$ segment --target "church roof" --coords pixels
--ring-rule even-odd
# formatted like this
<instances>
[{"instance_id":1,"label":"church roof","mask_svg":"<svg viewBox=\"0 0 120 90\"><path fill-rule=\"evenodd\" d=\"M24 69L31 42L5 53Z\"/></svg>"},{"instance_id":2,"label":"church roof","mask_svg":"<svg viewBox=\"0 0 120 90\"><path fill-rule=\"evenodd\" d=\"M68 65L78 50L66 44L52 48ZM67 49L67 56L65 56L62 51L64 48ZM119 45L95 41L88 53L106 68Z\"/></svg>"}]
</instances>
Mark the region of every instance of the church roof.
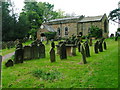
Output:
<instances>
[{"instance_id":1,"label":"church roof","mask_svg":"<svg viewBox=\"0 0 120 90\"><path fill-rule=\"evenodd\" d=\"M101 16L91 16L85 17L81 20L77 22L83 23L81 22L87 22L98 21L102 20L103 15L99 15Z\"/></svg>"},{"instance_id":2,"label":"church roof","mask_svg":"<svg viewBox=\"0 0 120 90\"><path fill-rule=\"evenodd\" d=\"M51 26L50 26L43 24L44 28L51 32L55 32L54 28Z\"/></svg>"},{"instance_id":3,"label":"church roof","mask_svg":"<svg viewBox=\"0 0 120 90\"><path fill-rule=\"evenodd\" d=\"M70 20L79 19L81 17L70 17L66 18L54 19L47 22L54 22L59 21Z\"/></svg>"}]
</instances>

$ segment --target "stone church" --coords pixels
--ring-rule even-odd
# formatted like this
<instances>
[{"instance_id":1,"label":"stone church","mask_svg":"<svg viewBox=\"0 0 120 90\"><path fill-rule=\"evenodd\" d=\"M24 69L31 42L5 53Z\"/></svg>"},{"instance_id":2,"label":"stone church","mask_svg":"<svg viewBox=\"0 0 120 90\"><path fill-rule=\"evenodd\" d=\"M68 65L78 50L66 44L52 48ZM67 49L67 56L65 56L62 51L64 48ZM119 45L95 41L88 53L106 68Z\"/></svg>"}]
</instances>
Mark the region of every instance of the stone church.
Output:
<instances>
[{"instance_id":1,"label":"stone church","mask_svg":"<svg viewBox=\"0 0 120 90\"><path fill-rule=\"evenodd\" d=\"M63 18L51 20L43 24L41 29L39 30L38 30L37 34L37 38L40 39L43 34L48 31L57 32L57 37L61 37L64 38L72 36L73 34L75 35L79 35L81 32L83 36L84 36L88 35L90 27L93 25L99 27L101 30L102 28L102 36L106 38L108 37L109 31L109 22L107 17L105 13L104 15L97 16L93 16L83 17L85 16L75 17Z\"/></svg>"}]
</instances>

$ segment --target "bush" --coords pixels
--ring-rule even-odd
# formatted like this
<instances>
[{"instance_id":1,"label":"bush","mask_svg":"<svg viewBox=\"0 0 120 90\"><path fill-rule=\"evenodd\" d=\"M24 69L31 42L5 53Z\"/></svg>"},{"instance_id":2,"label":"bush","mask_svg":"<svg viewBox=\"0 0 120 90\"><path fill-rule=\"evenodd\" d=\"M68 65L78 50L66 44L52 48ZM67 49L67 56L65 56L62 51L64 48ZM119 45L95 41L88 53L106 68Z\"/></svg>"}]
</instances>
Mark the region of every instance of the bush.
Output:
<instances>
[{"instance_id":1,"label":"bush","mask_svg":"<svg viewBox=\"0 0 120 90\"><path fill-rule=\"evenodd\" d=\"M46 32L44 33L47 39L50 40L55 38L56 34L56 32Z\"/></svg>"},{"instance_id":2,"label":"bush","mask_svg":"<svg viewBox=\"0 0 120 90\"><path fill-rule=\"evenodd\" d=\"M89 36L92 37L101 38L102 36L102 29L101 29L96 26L92 26L91 25L90 30Z\"/></svg>"}]
</instances>

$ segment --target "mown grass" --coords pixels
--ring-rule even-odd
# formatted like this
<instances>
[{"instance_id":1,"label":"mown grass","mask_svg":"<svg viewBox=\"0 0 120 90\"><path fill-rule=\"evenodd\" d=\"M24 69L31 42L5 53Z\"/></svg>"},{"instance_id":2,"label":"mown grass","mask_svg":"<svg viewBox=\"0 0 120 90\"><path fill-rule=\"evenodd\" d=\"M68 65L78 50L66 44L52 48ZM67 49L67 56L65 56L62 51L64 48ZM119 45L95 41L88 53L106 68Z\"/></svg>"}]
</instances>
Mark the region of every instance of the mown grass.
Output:
<instances>
[{"instance_id":1,"label":"mown grass","mask_svg":"<svg viewBox=\"0 0 120 90\"><path fill-rule=\"evenodd\" d=\"M26 61L25 60L23 64L17 64L12 67L6 68L4 64L6 62L3 62L2 69L2 87L5 88L117 88L118 86L118 42L113 40L114 39L108 39L106 40L107 44L107 48L109 48L103 52L98 53L100 54L96 54L95 55L93 45L91 48L90 46L91 57L87 58L87 64L83 64L81 55L77 50L77 56L71 57L69 57L65 60L60 60L59 54L58 56L56 53L56 62L52 63L50 62L49 53L51 46L50 48L50 44L48 45L46 45L46 58ZM43 78L43 76L38 73L38 71L42 71L44 73L51 73L52 71L57 72L59 72L58 78L51 81L50 79L43 79L45 78L49 78L53 76L47 77L47 76ZM36 73L36 71L38 76L33 75Z\"/></svg>"},{"instance_id":2,"label":"mown grass","mask_svg":"<svg viewBox=\"0 0 120 90\"><path fill-rule=\"evenodd\" d=\"M5 55L11 53L15 51L15 47L8 49L7 48L5 49L0 50L0 55L4 56ZM24 43L22 44L24 45L28 45L33 41L30 40Z\"/></svg>"}]
</instances>

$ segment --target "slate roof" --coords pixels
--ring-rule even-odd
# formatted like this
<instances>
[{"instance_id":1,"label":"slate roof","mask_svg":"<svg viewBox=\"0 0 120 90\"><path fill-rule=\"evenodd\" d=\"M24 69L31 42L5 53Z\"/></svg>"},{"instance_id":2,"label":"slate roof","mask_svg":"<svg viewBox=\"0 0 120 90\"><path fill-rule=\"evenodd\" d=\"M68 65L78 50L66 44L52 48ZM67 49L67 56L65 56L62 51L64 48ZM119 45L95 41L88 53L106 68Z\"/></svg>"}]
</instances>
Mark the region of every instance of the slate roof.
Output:
<instances>
[{"instance_id":1,"label":"slate roof","mask_svg":"<svg viewBox=\"0 0 120 90\"><path fill-rule=\"evenodd\" d=\"M48 21L49 22L54 22L59 21L70 20L79 19L81 17L67 17L69 18L64 18L56 19Z\"/></svg>"},{"instance_id":2,"label":"slate roof","mask_svg":"<svg viewBox=\"0 0 120 90\"><path fill-rule=\"evenodd\" d=\"M82 22L80 23L84 22L87 22L98 21L102 20L103 15L99 15L101 16L91 16L85 17L81 20L77 22Z\"/></svg>"}]
</instances>

